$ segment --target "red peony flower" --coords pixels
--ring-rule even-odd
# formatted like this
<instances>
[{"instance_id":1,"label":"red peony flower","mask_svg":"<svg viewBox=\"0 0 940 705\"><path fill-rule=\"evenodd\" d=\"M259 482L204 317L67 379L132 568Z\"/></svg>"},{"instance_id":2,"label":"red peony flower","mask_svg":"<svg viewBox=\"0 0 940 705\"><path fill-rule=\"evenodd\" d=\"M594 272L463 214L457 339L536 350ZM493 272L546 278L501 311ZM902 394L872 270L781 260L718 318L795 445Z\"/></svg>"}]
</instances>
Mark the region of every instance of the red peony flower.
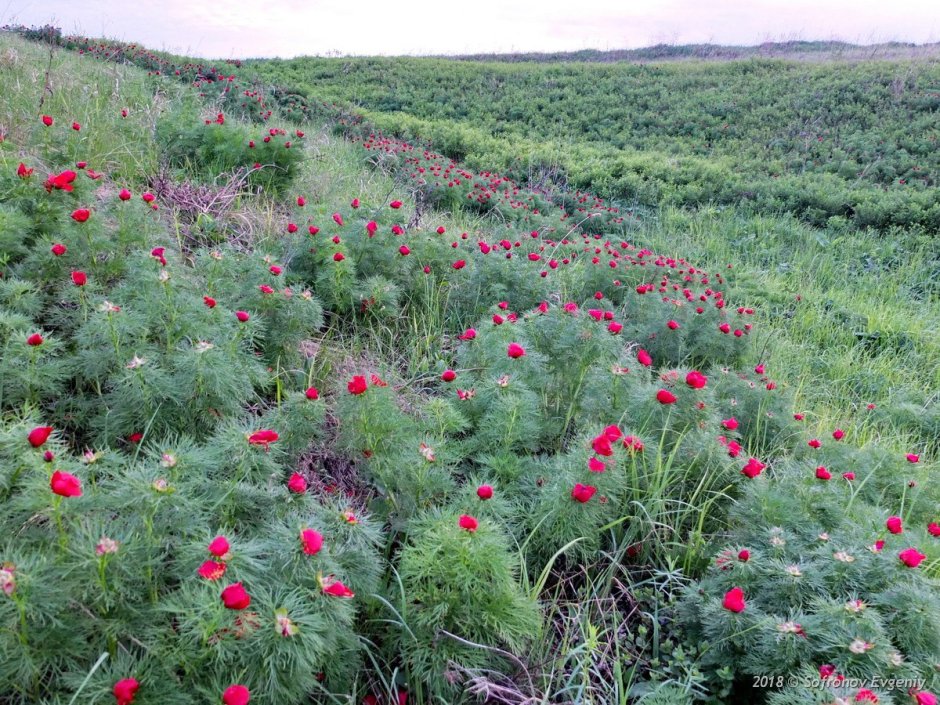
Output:
<instances>
[{"instance_id":1,"label":"red peony flower","mask_svg":"<svg viewBox=\"0 0 940 705\"><path fill-rule=\"evenodd\" d=\"M645 350L641 348L637 353L637 359L640 364L646 367L650 367L652 364L652 359L649 353Z\"/></svg>"},{"instance_id":2,"label":"red peony flower","mask_svg":"<svg viewBox=\"0 0 940 705\"><path fill-rule=\"evenodd\" d=\"M250 318L250 314L241 310L235 312L236 319L241 322L247 322Z\"/></svg>"},{"instance_id":3,"label":"red peony flower","mask_svg":"<svg viewBox=\"0 0 940 705\"><path fill-rule=\"evenodd\" d=\"M288 481L287 486L290 491L297 494L302 494L306 492L307 488L307 483L303 476L296 472L291 475Z\"/></svg>"},{"instance_id":4,"label":"red peony flower","mask_svg":"<svg viewBox=\"0 0 940 705\"><path fill-rule=\"evenodd\" d=\"M513 359L517 359L525 355L525 351L523 347L517 343L510 343L507 349L507 353L509 357Z\"/></svg>"},{"instance_id":5,"label":"red peony flower","mask_svg":"<svg viewBox=\"0 0 940 705\"><path fill-rule=\"evenodd\" d=\"M392 209L399 209L401 208L403 204L402 202L398 200L394 200L389 204Z\"/></svg>"},{"instance_id":6,"label":"red peony flower","mask_svg":"<svg viewBox=\"0 0 940 705\"><path fill-rule=\"evenodd\" d=\"M124 188L119 192L119 199L123 201L127 201L131 199L132 195L128 189Z\"/></svg>"},{"instance_id":7,"label":"red peony flower","mask_svg":"<svg viewBox=\"0 0 940 705\"><path fill-rule=\"evenodd\" d=\"M940 537L940 523L932 522L928 525L927 530L930 535L934 537Z\"/></svg>"},{"instance_id":8,"label":"red peony flower","mask_svg":"<svg viewBox=\"0 0 940 705\"><path fill-rule=\"evenodd\" d=\"M73 122L71 128L75 131L80 131L81 127L81 125L77 122Z\"/></svg>"},{"instance_id":9,"label":"red peony flower","mask_svg":"<svg viewBox=\"0 0 940 705\"><path fill-rule=\"evenodd\" d=\"M48 127L53 125L54 120L51 116L47 115L43 115L41 118L43 124Z\"/></svg>"},{"instance_id":10,"label":"red peony flower","mask_svg":"<svg viewBox=\"0 0 940 705\"><path fill-rule=\"evenodd\" d=\"M910 453L906 455L906 459L911 463L918 463L920 458L917 454Z\"/></svg>"},{"instance_id":11,"label":"red peony flower","mask_svg":"<svg viewBox=\"0 0 940 705\"><path fill-rule=\"evenodd\" d=\"M344 260L345 258L344 254L340 252L336 252L333 256L333 260L336 262L340 262Z\"/></svg>"},{"instance_id":12,"label":"red peony flower","mask_svg":"<svg viewBox=\"0 0 940 705\"><path fill-rule=\"evenodd\" d=\"M875 693L870 690L866 689L860 689L854 698L855 702L867 702L875 704L879 703L879 699Z\"/></svg>"},{"instance_id":13,"label":"red peony flower","mask_svg":"<svg viewBox=\"0 0 940 705\"><path fill-rule=\"evenodd\" d=\"M478 523L477 519L469 515L461 515L458 522L459 527L471 533L476 531L478 527Z\"/></svg>"},{"instance_id":14,"label":"red peony flower","mask_svg":"<svg viewBox=\"0 0 940 705\"><path fill-rule=\"evenodd\" d=\"M221 535L214 538L208 545L207 549L209 553L224 560L230 559L230 543L226 537Z\"/></svg>"},{"instance_id":15,"label":"red peony flower","mask_svg":"<svg viewBox=\"0 0 940 705\"><path fill-rule=\"evenodd\" d=\"M306 528L299 533L303 551L307 555L316 555L322 549L323 543L323 536L318 532L312 529Z\"/></svg>"},{"instance_id":16,"label":"red peony flower","mask_svg":"<svg viewBox=\"0 0 940 705\"><path fill-rule=\"evenodd\" d=\"M446 231L444 227L443 226L439 226L436 231L439 235L441 235L445 234Z\"/></svg>"},{"instance_id":17,"label":"red peony flower","mask_svg":"<svg viewBox=\"0 0 940 705\"><path fill-rule=\"evenodd\" d=\"M316 388L311 386L305 390L305 397L309 400L315 400L319 399L319 393Z\"/></svg>"},{"instance_id":18,"label":"red peony flower","mask_svg":"<svg viewBox=\"0 0 940 705\"><path fill-rule=\"evenodd\" d=\"M85 286L87 283L87 276L84 272L80 271L72 271L71 274L71 280L75 286Z\"/></svg>"},{"instance_id":19,"label":"red peony flower","mask_svg":"<svg viewBox=\"0 0 940 705\"><path fill-rule=\"evenodd\" d=\"M56 243L51 247L51 251L56 257L64 255L67 251L66 246L60 243Z\"/></svg>"},{"instance_id":20,"label":"red peony flower","mask_svg":"<svg viewBox=\"0 0 940 705\"><path fill-rule=\"evenodd\" d=\"M827 481L831 479L831 473L823 466L818 466L815 471L815 476L817 479Z\"/></svg>"},{"instance_id":21,"label":"red peony flower","mask_svg":"<svg viewBox=\"0 0 940 705\"><path fill-rule=\"evenodd\" d=\"M886 527L890 533L895 534L899 534L903 533L902 521L900 517L896 516L892 516L887 519L886 523Z\"/></svg>"},{"instance_id":22,"label":"red peony flower","mask_svg":"<svg viewBox=\"0 0 940 705\"><path fill-rule=\"evenodd\" d=\"M24 163L20 162L17 169L17 176L22 179L29 179L33 173L35 169L26 167Z\"/></svg>"},{"instance_id":23,"label":"red peony flower","mask_svg":"<svg viewBox=\"0 0 940 705\"><path fill-rule=\"evenodd\" d=\"M221 598L223 603L226 608L234 610L242 610L247 608L251 602L251 598L244 588L241 582L237 582L226 587L221 593Z\"/></svg>"},{"instance_id":24,"label":"red peony flower","mask_svg":"<svg viewBox=\"0 0 940 705\"><path fill-rule=\"evenodd\" d=\"M576 483L571 493L572 498L581 503L586 503L593 497L597 490L597 488L589 485L584 485L580 483Z\"/></svg>"},{"instance_id":25,"label":"red peony flower","mask_svg":"<svg viewBox=\"0 0 940 705\"><path fill-rule=\"evenodd\" d=\"M325 578L318 578L323 593L331 596L345 598L350 598L354 597L354 593L340 581L336 580L334 576L330 575Z\"/></svg>"},{"instance_id":26,"label":"red peony flower","mask_svg":"<svg viewBox=\"0 0 940 705\"><path fill-rule=\"evenodd\" d=\"M332 216L333 221L338 225L340 226L344 226L344 222L342 216L338 213L334 213Z\"/></svg>"},{"instance_id":27,"label":"red peony flower","mask_svg":"<svg viewBox=\"0 0 940 705\"><path fill-rule=\"evenodd\" d=\"M478 487L476 492L478 497L482 500L488 500L492 498L494 493L493 487L487 484L483 484Z\"/></svg>"},{"instance_id":28,"label":"red peony flower","mask_svg":"<svg viewBox=\"0 0 940 705\"><path fill-rule=\"evenodd\" d=\"M31 446L35 448L39 448L47 441L53 430L53 427L43 426L41 427L37 427L31 430L28 435L28 440Z\"/></svg>"},{"instance_id":29,"label":"red peony flower","mask_svg":"<svg viewBox=\"0 0 940 705\"><path fill-rule=\"evenodd\" d=\"M808 446L812 448L817 449L821 447L821 443L817 438L816 440L815 438L808 441Z\"/></svg>"},{"instance_id":30,"label":"red peony flower","mask_svg":"<svg viewBox=\"0 0 940 705\"><path fill-rule=\"evenodd\" d=\"M208 560L201 564L197 571L198 574L206 580L213 581L223 578L227 568L227 563Z\"/></svg>"},{"instance_id":31,"label":"red peony flower","mask_svg":"<svg viewBox=\"0 0 940 705\"><path fill-rule=\"evenodd\" d=\"M745 610L746 604L744 598L744 594L742 589L738 587L734 587L725 594L722 605L725 609L735 613L739 613Z\"/></svg>"},{"instance_id":32,"label":"red peony flower","mask_svg":"<svg viewBox=\"0 0 940 705\"><path fill-rule=\"evenodd\" d=\"M215 308L216 304L217 303L215 299L207 295L203 297L204 304L210 309Z\"/></svg>"},{"instance_id":33,"label":"red peony flower","mask_svg":"<svg viewBox=\"0 0 940 705\"><path fill-rule=\"evenodd\" d=\"M471 340L475 339L476 335L476 330L472 328L468 328L462 335L458 336L460 340Z\"/></svg>"},{"instance_id":34,"label":"red peony flower","mask_svg":"<svg viewBox=\"0 0 940 705\"><path fill-rule=\"evenodd\" d=\"M590 457L588 463L589 471L599 473L606 471L606 464L602 461L594 457Z\"/></svg>"},{"instance_id":35,"label":"red peony flower","mask_svg":"<svg viewBox=\"0 0 940 705\"><path fill-rule=\"evenodd\" d=\"M354 198L351 202L351 204L350 204L352 208L357 209L360 207L360 201L358 198Z\"/></svg>"},{"instance_id":36,"label":"red peony flower","mask_svg":"<svg viewBox=\"0 0 940 705\"><path fill-rule=\"evenodd\" d=\"M656 398L659 403L663 405L667 405L675 403L677 401L677 397L673 393L668 390L664 389L660 389L656 394Z\"/></svg>"},{"instance_id":37,"label":"red peony flower","mask_svg":"<svg viewBox=\"0 0 940 705\"><path fill-rule=\"evenodd\" d=\"M760 475L763 469L767 466L756 459L752 457L748 461L740 473L751 479L752 479Z\"/></svg>"},{"instance_id":38,"label":"red peony flower","mask_svg":"<svg viewBox=\"0 0 940 705\"><path fill-rule=\"evenodd\" d=\"M368 389L368 385L364 376L360 375L354 375L348 383L347 388L349 393L355 395L361 395Z\"/></svg>"},{"instance_id":39,"label":"red peony flower","mask_svg":"<svg viewBox=\"0 0 940 705\"><path fill-rule=\"evenodd\" d=\"M922 561L926 559L926 555L921 553L914 548L908 548L900 552L899 558L908 568L915 568L919 566Z\"/></svg>"},{"instance_id":40,"label":"red peony flower","mask_svg":"<svg viewBox=\"0 0 940 705\"><path fill-rule=\"evenodd\" d=\"M84 208L80 208L75 210L71 215L72 219L79 223L83 223L87 221L90 216L90 210Z\"/></svg>"},{"instance_id":41,"label":"red peony flower","mask_svg":"<svg viewBox=\"0 0 940 705\"><path fill-rule=\"evenodd\" d=\"M77 477L71 474L56 470L52 475L50 482L50 487L54 494L64 497L78 497L82 495L81 483Z\"/></svg>"},{"instance_id":42,"label":"red peony flower","mask_svg":"<svg viewBox=\"0 0 940 705\"><path fill-rule=\"evenodd\" d=\"M35 333L28 336L26 340L28 346L35 347L42 345L44 341L42 335L38 333Z\"/></svg>"},{"instance_id":43,"label":"red peony flower","mask_svg":"<svg viewBox=\"0 0 940 705\"><path fill-rule=\"evenodd\" d=\"M44 185L47 191L50 192L54 189L68 192L72 192L74 188L73 183L77 177L76 171L66 170L56 175L50 175Z\"/></svg>"},{"instance_id":44,"label":"red peony flower","mask_svg":"<svg viewBox=\"0 0 940 705\"><path fill-rule=\"evenodd\" d=\"M844 438L845 432L841 429L836 429L832 432L832 436L836 441L840 440Z\"/></svg>"},{"instance_id":45,"label":"red peony flower","mask_svg":"<svg viewBox=\"0 0 940 705\"><path fill-rule=\"evenodd\" d=\"M297 224L295 223L288 223L287 226L287 232L292 235L297 232Z\"/></svg>"},{"instance_id":46,"label":"red peony flower","mask_svg":"<svg viewBox=\"0 0 940 705\"><path fill-rule=\"evenodd\" d=\"M457 375L455 371L450 369L446 369L442 374L441 379L446 382L451 382L455 380Z\"/></svg>"},{"instance_id":47,"label":"red peony flower","mask_svg":"<svg viewBox=\"0 0 940 705\"><path fill-rule=\"evenodd\" d=\"M452 268L456 270L459 270L465 267L466 263L465 260L457 260L452 264Z\"/></svg>"},{"instance_id":48,"label":"red peony flower","mask_svg":"<svg viewBox=\"0 0 940 705\"><path fill-rule=\"evenodd\" d=\"M691 388L696 389L703 389L707 384L707 377L701 373L693 370L688 373L685 380L687 385Z\"/></svg>"},{"instance_id":49,"label":"red peony flower","mask_svg":"<svg viewBox=\"0 0 940 705\"><path fill-rule=\"evenodd\" d=\"M732 417L724 420L721 423L723 427L727 430L734 430L740 425L736 418Z\"/></svg>"},{"instance_id":50,"label":"red peony flower","mask_svg":"<svg viewBox=\"0 0 940 705\"><path fill-rule=\"evenodd\" d=\"M144 192L141 197L144 202L149 204L153 202L155 200L155 196L148 192Z\"/></svg>"},{"instance_id":51,"label":"red peony flower","mask_svg":"<svg viewBox=\"0 0 940 705\"><path fill-rule=\"evenodd\" d=\"M667 325L670 330L676 330L680 328L680 324L676 321L675 320L671 320L667 322Z\"/></svg>"},{"instance_id":52,"label":"red peony flower","mask_svg":"<svg viewBox=\"0 0 940 705\"><path fill-rule=\"evenodd\" d=\"M927 691L916 691L912 690L909 693L914 700L915 705L937 705L938 699L936 695Z\"/></svg>"},{"instance_id":53,"label":"red peony flower","mask_svg":"<svg viewBox=\"0 0 940 705\"><path fill-rule=\"evenodd\" d=\"M269 429L262 429L251 434L248 438L248 443L252 445L262 445L267 450L269 444L273 443L279 440L279 435L276 431Z\"/></svg>"},{"instance_id":54,"label":"red peony flower","mask_svg":"<svg viewBox=\"0 0 940 705\"><path fill-rule=\"evenodd\" d=\"M235 684L228 687L223 693L222 697L223 705L248 705L250 698L250 692L248 688L242 685Z\"/></svg>"},{"instance_id":55,"label":"red peony flower","mask_svg":"<svg viewBox=\"0 0 940 705\"><path fill-rule=\"evenodd\" d=\"M847 471L842 474L842 477L848 481L852 481L856 478L855 473L851 471Z\"/></svg>"},{"instance_id":56,"label":"red peony flower","mask_svg":"<svg viewBox=\"0 0 940 705\"><path fill-rule=\"evenodd\" d=\"M116 705L130 705L132 704L139 689L139 682L134 678L127 678L116 682L113 687L112 692L116 701Z\"/></svg>"},{"instance_id":57,"label":"red peony flower","mask_svg":"<svg viewBox=\"0 0 940 705\"><path fill-rule=\"evenodd\" d=\"M597 455L608 457L613 455L613 452L611 444L611 440L606 434L602 434L592 439L592 448Z\"/></svg>"},{"instance_id":58,"label":"red peony flower","mask_svg":"<svg viewBox=\"0 0 940 705\"><path fill-rule=\"evenodd\" d=\"M748 562L750 558L750 553L747 549L743 549L737 555L738 559L742 562Z\"/></svg>"}]
</instances>

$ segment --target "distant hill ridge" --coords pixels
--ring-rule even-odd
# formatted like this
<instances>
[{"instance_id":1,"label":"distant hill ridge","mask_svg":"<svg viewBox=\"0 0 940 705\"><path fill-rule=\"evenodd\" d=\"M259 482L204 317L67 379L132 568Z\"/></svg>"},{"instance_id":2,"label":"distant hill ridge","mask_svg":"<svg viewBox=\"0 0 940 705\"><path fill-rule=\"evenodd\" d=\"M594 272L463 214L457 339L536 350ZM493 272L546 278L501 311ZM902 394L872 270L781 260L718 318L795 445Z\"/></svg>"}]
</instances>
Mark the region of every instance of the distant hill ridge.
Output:
<instances>
[{"instance_id":1,"label":"distant hill ridge","mask_svg":"<svg viewBox=\"0 0 940 705\"><path fill-rule=\"evenodd\" d=\"M752 46L742 46L707 44L659 44L645 48L605 50L590 49L568 52L486 53L436 57L470 61L534 62L595 62L599 63L698 60L725 61L758 58L768 58L813 61L834 60L857 61L882 59L888 60L928 58L933 59L940 57L940 42L920 44L904 42L890 42L867 45L862 45L839 41L795 41L767 42Z\"/></svg>"}]
</instances>

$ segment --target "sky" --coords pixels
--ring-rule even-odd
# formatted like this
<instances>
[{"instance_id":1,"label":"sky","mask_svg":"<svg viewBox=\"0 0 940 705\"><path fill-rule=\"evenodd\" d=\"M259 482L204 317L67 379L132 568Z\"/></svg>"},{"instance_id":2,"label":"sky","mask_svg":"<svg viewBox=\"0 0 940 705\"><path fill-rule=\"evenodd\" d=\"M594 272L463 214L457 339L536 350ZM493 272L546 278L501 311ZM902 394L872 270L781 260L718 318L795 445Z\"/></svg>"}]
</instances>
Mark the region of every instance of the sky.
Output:
<instances>
[{"instance_id":1,"label":"sky","mask_svg":"<svg viewBox=\"0 0 940 705\"><path fill-rule=\"evenodd\" d=\"M662 43L709 43L743 45L798 39L837 39L863 44L894 40L920 43L940 41L940 0L647 0L155 0L145 3L128 0L0 0L0 23L55 24L67 32L137 42L154 49L207 58L318 55L436 54L636 48Z\"/></svg>"}]
</instances>

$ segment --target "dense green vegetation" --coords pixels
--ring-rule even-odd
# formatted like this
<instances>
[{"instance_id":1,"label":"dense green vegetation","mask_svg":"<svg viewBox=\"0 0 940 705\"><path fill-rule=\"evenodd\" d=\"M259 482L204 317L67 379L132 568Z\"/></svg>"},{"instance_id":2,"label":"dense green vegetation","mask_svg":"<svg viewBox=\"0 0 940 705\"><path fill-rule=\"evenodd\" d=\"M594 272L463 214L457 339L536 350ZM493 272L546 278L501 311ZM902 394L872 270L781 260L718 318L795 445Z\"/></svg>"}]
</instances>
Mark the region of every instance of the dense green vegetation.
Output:
<instances>
[{"instance_id":1,"label":"dense green vegetation","mask_svg":"<svg viewBox=\"0 0 940 705\"><path fill-rule=\"evenodd\" d=\"M631 210L570 189L562 172L502 174L448 158L450 133L474 160L494 145L485 122L434 120L443 143L427 146L376 131L385 113L354 114L264 65L267 82L236 60L216 65L46 30L20 31L42 45L0 36L0 266L0 703L226 705L453 703L800 705L844 702L932 705L940 686L940 486L936 481L940 372L937 239L923 223L863 230L846 214L815 228L800 209L768 215L745 203L652 201ZM536 118L527 144L555 140ZM687 81L707 81L705 66L690 63ZM617 152L599 136L582 148ZM742 142L754 171L761 156ZM663 153L681 147L659 134ZM463 64L431 61L442 72Z\"/></svg>"},{"instance_id":2,"label":"dense green vegetation","mask_svg":"<svg viewBox=\"0 0 940 705\"><path fill-rule=\"evenodd\" d=\"M627 203L691 205L732 204L763 213L791 212L818 226L837 216L861 227L920 224L940 228L940 198L937 194L940 97L940 67L935 60L896 62L810 63L758 59L723 63L480 63L438 59L385 58L303 59L250 62L249 68L260 76L316 101L338 102L361 110L377 127L410 139L429 139L436 148L477 168L499 170L519 179L551 179Z\"/></svg>"},{"instance_id":3,"label":"dense green vegetation","mask_svg":"<svg viewBox=\"0 0 940 705\"><path fill-rule=\"evenodd\" d=\"M940 357L934 332L940 324L940 239L937 139L940 135L940 64L933 60L806 63L759 59L722 63L485 63L409 58L300 59L247 62L250 72L278 84L285 95L307 95L310 107L335 116L336 105L352 107L366 117L366 128L352 131L367 138L370 128L422 141L478 170L497 170L547 193L573 211L572 188L613 196L623 211L639 215L627 220L626 230L641 242L718 267L731 262L753 280L751 291L771 330L764 348L800 377L807 404L831 406L837 419L876 400L891 407L882 418L934 445L940 426L934 391L940 383Z\"/></svg>"}]
</instances>

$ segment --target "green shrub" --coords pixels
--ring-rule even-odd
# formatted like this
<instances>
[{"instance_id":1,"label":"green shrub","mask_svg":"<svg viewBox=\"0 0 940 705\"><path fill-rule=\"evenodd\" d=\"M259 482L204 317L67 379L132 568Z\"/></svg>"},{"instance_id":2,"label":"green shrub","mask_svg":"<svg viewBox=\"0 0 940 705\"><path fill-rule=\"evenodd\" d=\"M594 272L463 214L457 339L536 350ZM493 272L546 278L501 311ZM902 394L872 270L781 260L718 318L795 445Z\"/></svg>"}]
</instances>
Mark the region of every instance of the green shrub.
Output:
<instances>
[{"instance_id":1,"label":"green shrub","mask_svg":"<svg viewBox=\"0 0 940 705\"><path fill-rule=\"evenodd\" d=\"M496 525L484 520L471 530L460 528L456 510L416 521L411 532L411 540L401 551L400 570L404 598L402 608L407 630L399 639L399 648L414 674L430 682L435 693L444 696L455 692L448 684L447 671L456 666L466 669L487 669L502 659L498 649L507 649L512 653L521 653L540 632L540 618L537 605L518 582L519 556L508 549L506 537Z\"/></svg>"},{"instance_id":2,"label":"green shrub","mask_svg":"<svg viewBox=\"0 0 940 705\"><path fill-rule=\"evenodd\" d=\"M283 195L289 190L303 160L303 151L295 144L300 138L289 136L285 129L271 128L261 133L244 126L227 121L221 112L215 120L199 121L193 114L183 113L165 116L157 125L157 137L163 159L175 167L184 167L191 173L204 181L211 182L226 175L246 175L248 184L274 196Z\"/></svg>"}]
</instances>

